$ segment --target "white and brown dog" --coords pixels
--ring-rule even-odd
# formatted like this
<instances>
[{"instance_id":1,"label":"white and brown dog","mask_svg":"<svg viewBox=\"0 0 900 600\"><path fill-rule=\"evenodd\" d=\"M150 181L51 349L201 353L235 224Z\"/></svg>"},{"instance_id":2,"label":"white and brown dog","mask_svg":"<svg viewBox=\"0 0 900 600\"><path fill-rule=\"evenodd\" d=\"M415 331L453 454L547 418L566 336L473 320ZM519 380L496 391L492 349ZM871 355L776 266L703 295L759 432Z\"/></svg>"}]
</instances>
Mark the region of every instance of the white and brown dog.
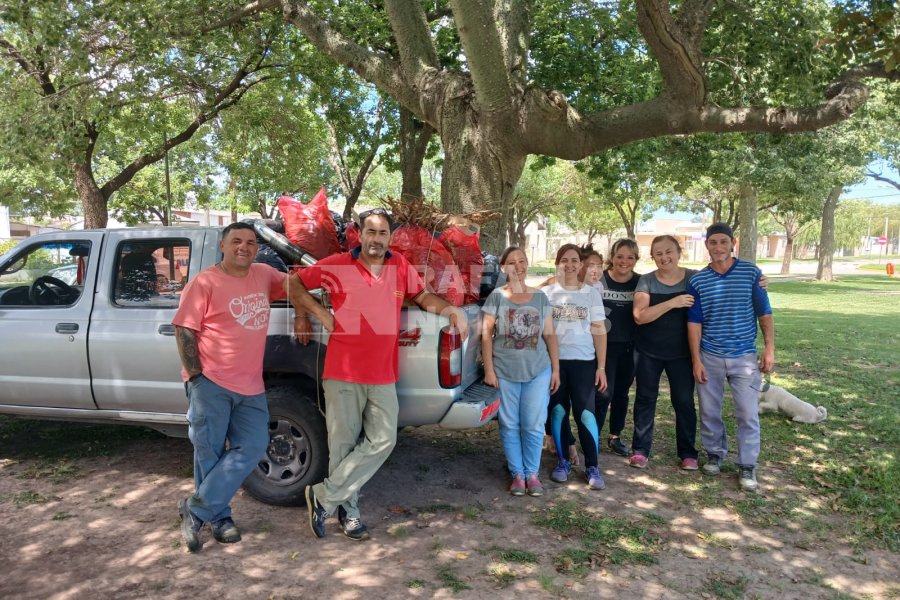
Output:
<instances>
[{"instance_id":1,"label":"white and brown dog","mask_svg":"<svg viewBox=\"0 0 900 600\"><path fill-rule=\"evenodd\" d=\"M775 385L769 385L765 391L760 392L759 405L759 412L779 411L789 416L796 422L813 424L823 421L827 418L827 409L823 406L816 407L798 398L783 388Z\"/></svg>"}]
</instances>

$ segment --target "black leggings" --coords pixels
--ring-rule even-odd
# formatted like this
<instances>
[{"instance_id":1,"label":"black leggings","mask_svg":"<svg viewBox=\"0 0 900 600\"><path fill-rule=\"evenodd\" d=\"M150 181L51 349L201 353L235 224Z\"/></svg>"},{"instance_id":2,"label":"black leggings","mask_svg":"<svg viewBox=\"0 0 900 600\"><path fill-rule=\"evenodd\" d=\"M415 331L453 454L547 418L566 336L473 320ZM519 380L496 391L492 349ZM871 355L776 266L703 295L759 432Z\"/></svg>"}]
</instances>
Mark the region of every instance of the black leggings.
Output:
<instances>
[{"instance_id":1,"label":"black leggings","mask_svg":"<svg viewBox=\"0 0 900 600\"><path fill-rule=\"evenodd\" d=\"M597 394L597 405L596 409L598 425L598 430L602 431L608 409L610 414L609 427L610 435L619 436L624 428L629 402L629 391L635 376L635 361L633 344L629 342L609 342L607 346L606 365L606 373L608 386L606 392Z\"/></svg>"},{"instance_id":2,"label":"black leggings","mask_svg":"<svg viewBox=\"0 0 900 600\"><path fill-rule=\"evenodd\" d=\"M595 390L596 360L560 360L560 388L551 396L549 408L549 419L556 449L560 459L565 459L568 455L567 447L568 437L565 432L570 430L567 417L570 409L575 416L580 444L585 457L585 467L594 467L598 465L598 429L595 414Z\"/></svg>"},{"instance_id":3,"label":"black leggings","mask_svg":"<svg viewBox=\"0 0 900 600\"><path fill-rule=\"evenodd\" d=\"M665 370L669 382L671 402L675 413L676 445L679 458L697 458L698 454L695 446L697 415L694 400L694 383L691 357L666 360L656 358L636 352L636 391L634 407L634 432L632 445L634 453L649 457L651 449L661 374Z\"/></svg>"}]
</instances>

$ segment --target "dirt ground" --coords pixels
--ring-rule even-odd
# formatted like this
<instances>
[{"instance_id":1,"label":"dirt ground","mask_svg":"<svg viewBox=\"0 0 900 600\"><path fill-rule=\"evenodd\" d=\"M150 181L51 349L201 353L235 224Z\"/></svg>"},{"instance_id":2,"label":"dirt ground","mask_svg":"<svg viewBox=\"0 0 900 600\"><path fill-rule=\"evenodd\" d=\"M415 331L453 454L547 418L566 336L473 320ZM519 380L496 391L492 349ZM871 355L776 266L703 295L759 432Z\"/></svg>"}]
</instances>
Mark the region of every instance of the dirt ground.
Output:
<instances>
[{"instance_id":1,"label":"dirt ground","mask_svg":"<svg viewBox=\"0 0 900 600\"><path fill-rule=\"evenodd\" d=\"M603 451L600 463L608 484L606 491L587 491L579 471L565 484L553 484L546 475L555 460L545 452L543 473L547 492L542 498L510 497L495 423L481 431L449 432L431 427L403 431L389 461L363 491L360 508L373 536L369 542L354 542L344 537L333 519L325 540L312 538L304 508L271 508L239 492L232 507L245 538L237 545L220 545L204 530L205 548L197 555L187 553L180 541L176 501L192 491L190 442L147 435L106 456L75 459L48 475L34 459L20 458L12 448L0 448L0 598L76 599L81 598L320 598L337 599L406 597L469 598L524 596L530 598L900 598L900 556L885 551L853 549L826 531L810 532L798 524L774 519L744 519L726 506L743 500L731 472L721 484L722 506L692 507L677 490L701 484L702 473L681 473L662 449L645 472L627 467L623 459ZM556 531L534 522L560 506L642 528L645 543L617 565L609 546L586 546L577 533ZM778 494L792 483L778 464L759 469L764 494Z\"/></svg>"}]
</instances>

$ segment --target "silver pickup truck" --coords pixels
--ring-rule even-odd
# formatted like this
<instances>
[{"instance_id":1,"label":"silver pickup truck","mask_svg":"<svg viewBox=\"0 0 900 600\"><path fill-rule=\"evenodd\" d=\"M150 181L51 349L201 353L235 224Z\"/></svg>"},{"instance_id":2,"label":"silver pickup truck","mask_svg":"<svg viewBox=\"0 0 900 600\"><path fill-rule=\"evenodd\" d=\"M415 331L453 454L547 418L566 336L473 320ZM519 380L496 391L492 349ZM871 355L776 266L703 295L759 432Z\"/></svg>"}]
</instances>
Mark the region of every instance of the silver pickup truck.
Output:
<instances>
[{"instance_id":1,"label":"silver pickup truck","mask_svg":"<svg viewBox=\"0 0 900 600\"><path fill-rule=\"evenodd\" d=\"M28 238L0 258L0 414L46 419L144 425L176 437L187 434L187 401L180 377L180 362L171 323L185 285L192 276L221 259L218 228L156 227L47 233ZM284 302L273 305L263 366L271 417L268 452L244 484L250 494L261 501L281 505L303 504L304 485L323 479L327 471L328 457L321 378L328 335L314 322L314 340L305 347L291 338L293 308ZM447 319L411 307L403 311L400 335L399 426L435 424L451 429L478 427L495 417L499 404L499 392L481 381L479 335L471 335L464 343L449 329ZM480 312L477 305L465 306L473 333L480 331Z\"/></svg>"}]
</instances>

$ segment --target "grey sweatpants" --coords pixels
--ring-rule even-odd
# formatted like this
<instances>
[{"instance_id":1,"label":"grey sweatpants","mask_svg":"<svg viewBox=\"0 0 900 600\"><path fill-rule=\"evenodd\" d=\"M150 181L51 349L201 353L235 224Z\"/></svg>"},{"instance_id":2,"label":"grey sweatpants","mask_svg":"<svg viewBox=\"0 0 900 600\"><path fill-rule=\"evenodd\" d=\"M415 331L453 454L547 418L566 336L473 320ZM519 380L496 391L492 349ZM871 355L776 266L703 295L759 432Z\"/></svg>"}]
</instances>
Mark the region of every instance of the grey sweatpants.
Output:
<instances>
[{"instance_id":1,"label":"grey sweatpants","mask_svg":"<svg viewBox=\"0 0 900 600\"><path fill-rule=\"evenodd\" d=\"M318 501L329 514L334 514L338 506L343 506L349 517L359 517L358 494L362 486L373 476L388 457L395 445L397 436L398 404L395 384L369 385L327 379L323 381L326 404L326 423L330 456L328 478L312 487ZM362 440L358 438L364 429L365 434Z\"/></svg>"},{"instance_id":2,"label":"grey sweatpants","mask_svg":"<svg viewBox=\"0 0 900 600\"><path fill-rule=\"evenodd\" d=\"M729 382L734 402L734 412L737 428L737 459L734 464L755 468L760 450L760 425L758 413L759 392L761 385L761 376L758 365L758 354L754 353L735 358L724 358L701 351L701 359L707 374L707 383L697 385L700 406L701 436L702 446L708 454L717 456L724 460L728 452L726 430L722 415L725 380Z\"/></svg>"}]
</instances>

